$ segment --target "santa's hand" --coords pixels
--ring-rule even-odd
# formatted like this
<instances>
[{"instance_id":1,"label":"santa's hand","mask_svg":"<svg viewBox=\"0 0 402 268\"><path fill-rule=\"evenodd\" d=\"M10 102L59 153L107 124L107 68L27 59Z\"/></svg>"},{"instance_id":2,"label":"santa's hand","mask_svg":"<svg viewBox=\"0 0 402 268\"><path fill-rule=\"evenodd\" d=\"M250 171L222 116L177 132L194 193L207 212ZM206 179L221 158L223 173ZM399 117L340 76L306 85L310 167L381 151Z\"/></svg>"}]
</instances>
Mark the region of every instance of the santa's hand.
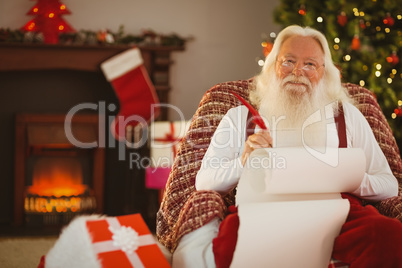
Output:
<instances>
[{"instance_id":1,"label":"santa's hand","mask_svg":"<svg viewBox=\"0 0 402 268\"><path fill-rule=\"evenodd\" d=\"M244 165L250 154L254 149L261 148L268 148L272 147L273 141L269 131L263 130L249 136L245 144L245 147L242 156L241 161L242 159L242 164Z\"/></svg>"}]
</instances>

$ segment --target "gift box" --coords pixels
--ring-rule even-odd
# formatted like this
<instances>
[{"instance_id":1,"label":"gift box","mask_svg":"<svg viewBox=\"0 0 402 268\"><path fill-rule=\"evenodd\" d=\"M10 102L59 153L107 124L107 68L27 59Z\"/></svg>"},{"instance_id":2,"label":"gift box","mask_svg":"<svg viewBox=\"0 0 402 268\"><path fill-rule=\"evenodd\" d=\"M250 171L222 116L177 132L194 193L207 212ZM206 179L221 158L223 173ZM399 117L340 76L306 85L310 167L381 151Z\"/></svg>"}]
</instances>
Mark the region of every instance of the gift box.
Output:
<instances>
[{"instance_id":1,"label":"gift box","mask_svg":"<svg viewBox=\"0 0 402 268\"><path fill-rule=\"evenodd\" d=\"M146 174L146 178L145 183L146 188L151 189L164 189L169 175L171 170L171 167L149 167L145 169Z\"/></svg>"},{"instance_id":2,"label":"gift box","mask_svg":"<svg viewBox=\"0 0 402 268\"><path fill-rule=\"evenodd\" d=\"M145 184L148 189L164 189L178 148L178 144L185 135L190 125L190 121L157 121L151 123L150 128L150 166L146 168Z\"/></svg>"},{"instance_id":3,"label":"gift box","mask_svg":"<svg viewBox=\"0 0 402 268\"><path fill-rule=\"evenodd\" d=\"M144 267L170 267L170 260L171 256L166 252L162 252L163 246L156 241L142 218L140 214L136 214L114 217L110 217L103 215L92 214L90 215L83 215L75 217L68 225L63 228L61 233L56 242L46 255L42 257L38 268L50 268L71 267L78 268L82 267L105 268L117 267L121 268Z\"/></svg>"},{"instance_id":4,"label":"gift box","mask_svg":"<svg viewBox=\"0 0 402 268\"><path fill-rule=\"evenodd\" d=\"M103 268L126 267L171 267L161 251L140 214L133 214L116 217L108 217L97 220L90 220L86 221L86 226L92 240L92 249L101 263Z\"/></svg>"}]
</instances>

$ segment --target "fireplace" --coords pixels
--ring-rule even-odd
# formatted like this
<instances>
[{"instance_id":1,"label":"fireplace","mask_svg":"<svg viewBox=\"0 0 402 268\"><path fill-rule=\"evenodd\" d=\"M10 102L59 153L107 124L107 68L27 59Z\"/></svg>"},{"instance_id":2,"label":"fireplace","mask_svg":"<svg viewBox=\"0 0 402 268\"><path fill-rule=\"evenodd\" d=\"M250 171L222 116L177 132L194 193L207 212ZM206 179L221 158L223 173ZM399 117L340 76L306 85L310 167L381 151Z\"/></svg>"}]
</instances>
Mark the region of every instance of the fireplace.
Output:
<instances>
[{"instance_id":1,"label":"fireplace","mask_svg":"<svg viewBox=\"0 0 402 268\"><path fill-rule=\"evenodd\" d=\"M69 218L70 210L76 210L78 202L81 209L86 209L95 203L95 212L115 216L136 213L141 213L151 230L155 228L155 215L159 206L156 190L146 189L144 181L145 171L139 168L132 168L129 162L129 154L135 149L126 149L126 160L122 161L118 142L109 147L112 140L109 131L103 133L108 144L102 149L76 150L72 147L64 147L59 144L54 149L49 142L44 146L28 144L28 127L35 125L37 130L44 129L39 137L48 135L51 131L37 126L47 122L63 122L65 114L74 106L81 103L96 103L114 104L118 106L119 101L111 85L106 79L98 66L107 59L132 47L131 45L50 45L46 44L8 43L0 42L0 78L2 84L0 113L2 117L3 129L0 133L0 142L2 150L0 157L0 165L2 172L0 183L0 225L0 236L11 232L24 233L46 232L51 229L58 232L59 228L25 228L27 218L32 223L36 221L41 222L44 218L33 213L37 210L49 211L53 207L46 220L50 222L60 221L60 215L54 219L50 217L54 210L54 205L60 209L66 204L64 216ZM28 187L33 186L33 177L27 173L33 172L35 163L63 156L63 162L67 162L69 158L76 158L72 166L81 165L83 181L86 185L83 199L81 194L72 195L70 200L58 197L50 197L29 191ZM168 98L171 87L166 79L159 80L161 72L169 74L172 63L170 56L173 52L185 50L183 46L153 46L140 46L146 69L154 83L161 103L169 103ZM98 125L94 120L87 117L73 119L92 126ZM144 146L134 152L147 157L148 149ZM105 119L116 115L118 110L113 111L106 109ZM167 120L167 112L162 109L160 119ZM82 135L76 134L82 140Z\"/></svg>"},{"instance_id":2,"label":"fireplace","mask_svg":"<svg viewBox=\"0 0 402 268\"><path fill-rule=\"evenodd\" d=\"M97 114L93 115L74 115L68 125L72 132L66 132L65 121L67 116L61 115L18 114L16 119L15 176L14 215L16 225L35 226L62 225L67 223L75 216L82 213L103 213L104 149L100 147L80 148L68 139L68 133L72 134L74 139L84 144L88 144L92 142L98 142L103 138Z\"/></svg>"}]
</instances>

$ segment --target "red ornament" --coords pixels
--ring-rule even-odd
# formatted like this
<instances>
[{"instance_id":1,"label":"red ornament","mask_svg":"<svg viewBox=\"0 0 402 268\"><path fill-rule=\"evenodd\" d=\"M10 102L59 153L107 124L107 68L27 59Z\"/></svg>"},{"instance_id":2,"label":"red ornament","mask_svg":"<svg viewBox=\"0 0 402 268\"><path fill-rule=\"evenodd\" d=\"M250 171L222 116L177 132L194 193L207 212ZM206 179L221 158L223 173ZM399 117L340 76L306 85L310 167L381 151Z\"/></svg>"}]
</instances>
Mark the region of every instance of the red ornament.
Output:
<instances>
[{"instance_id":1,"label":"red ornament","mask_svg":"<svg viewBox=\"0 0 402 268\"><path fill-rule=\"evenodd\" d=\"M346 25L348 20L345 12L343 11L337 16L337 20L338 24L342 26L343 28Z\"/></svg>"},{"instance_id":2,"label":"red ornament","mask_svg":"<svg viewBox=\"0 0 402 268\"><path fill-rule=\"evenodd\" d=\"M31 20L22 27L21 30L24 31L40 32L43 33L45 43L54 44L58 43L59 34L65 32L74 32L75 30L65 21L61 17L62 15L71 14L64 4L57 0L37 0L37 4L33 6L27 14L37 16Z\"/></svg>"},{"instance_id":3,"label":"red ornament","mask_svg":"<svg viewBox=\"0 0 402 268\"><path fill-rule=\"evenodd\" d=\"M365 29L366 27L366 25L363 19L362 18L359 22L359 25L361 29Z\"/></svg>"},{"instance_id":4,"label":"red ornament","mask_svg":"<svg viewBox=\"0 0 402 268\"><path fill-rule=\"evenodd\" d=\"M391 17L390 13L387 13L387 16L383 19L383 23L388 26L393 26L395 22L394 20L395 19Z\"/></svg>"},{"instance_id":5,"label":"red ornament","mask_svg":"<svg viewBox=\"0 0 402 268\"><path fill-rule=\"evenodd\" d=\"M351 46L352 50L359 50L361 46L360 39L358 35L355 35L353 39L352 38L352 42Z\"/></svg>"},{"instance_id":6,"label":"red ornament","mask_svg":"<svg viewBox=\"0 0 402 268\"><path fill-rule=\"evenodd\" d=\"M303 16L307 15L306 14L306 9L304 5L301 5L298 13Z\"/></svg>"},{"instance_id":7,"label":"red ornament","mask_svg":"<svg viewBox=\"0 0 402 268\"><path fill-rule=\"evenodd\" d=\"M400 106L394 109L395 118L396 117L402 117L402 107Z\"/></svg>"},{"instance_id":8,"label":"red ornament","mask_svg":"<svg viewBox=\"0 0 402 268\"><path fill-rule=\"evenodd\" d=\"M271 51L273 47L273 43L272 43L268 41L266 42L264 42L262 43L263 49L264 58L265 56L266 58Z\"/></svg>"},{"instance_id":9,"label":"red ornament","mask_svg":"<svg viewBox=\"0 0 402 268\"><path fill-rule=\"evenodd\" d=\"M392 64L394 66L398 64L399 62L399 58L396 52L397 51L393 51L391 55L386 58L387 62Z\"/></svg>"}]
</instances>

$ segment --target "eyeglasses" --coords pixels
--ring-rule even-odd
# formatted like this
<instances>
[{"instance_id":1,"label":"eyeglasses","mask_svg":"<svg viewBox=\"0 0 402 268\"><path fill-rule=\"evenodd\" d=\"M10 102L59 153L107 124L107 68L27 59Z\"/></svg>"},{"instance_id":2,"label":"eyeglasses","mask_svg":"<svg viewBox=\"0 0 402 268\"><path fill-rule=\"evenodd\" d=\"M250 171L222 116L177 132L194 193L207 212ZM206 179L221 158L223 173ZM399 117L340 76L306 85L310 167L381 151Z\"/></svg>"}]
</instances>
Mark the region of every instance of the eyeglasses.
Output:
<instances>
[{"instance_id":1,"label":"eyeglasses","mask_svg":"<svg viewBox=\"0 0 402 268\"><path fill-rule=\"evenodd\" d=\"M325 66L324 64L320 66L317 67L317 64L313 61L309 61L311 62L306 62L302 68L296 68L303 71L306 77L311 78L315 76L318 69ZM286 75L293 72L295 69L296 61L295 61L291 59L285 59L283 60L279 60L280 66L282 73Z\"/></svg>"}]
</instances>

